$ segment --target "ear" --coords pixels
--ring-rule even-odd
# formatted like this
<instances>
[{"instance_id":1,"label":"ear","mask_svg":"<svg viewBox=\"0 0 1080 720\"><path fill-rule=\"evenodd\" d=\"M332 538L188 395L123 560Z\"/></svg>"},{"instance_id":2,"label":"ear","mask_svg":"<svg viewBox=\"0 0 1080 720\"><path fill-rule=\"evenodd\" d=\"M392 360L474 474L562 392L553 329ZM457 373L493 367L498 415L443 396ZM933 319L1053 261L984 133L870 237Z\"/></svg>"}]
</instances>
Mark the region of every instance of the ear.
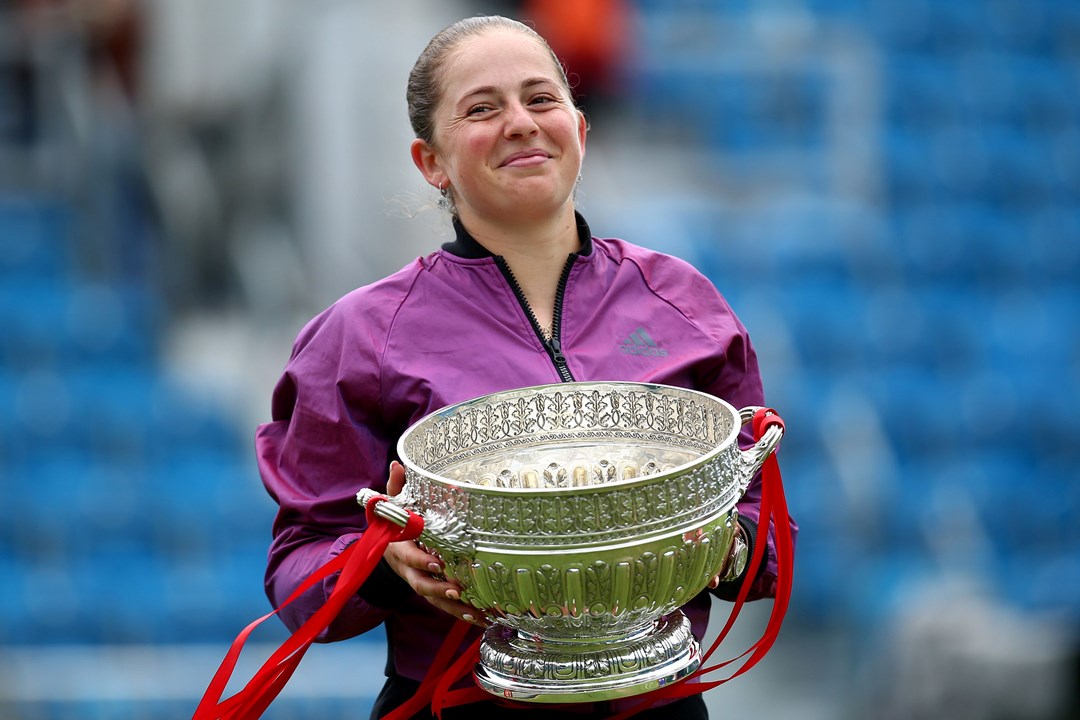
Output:
<instances>
[{"instance_id":1,"label":"ear","mask_svg":"<svg viewBox=\"0 0 1080 720\"><path fill-rule=\"evenodd\" d=\"M446 174L443 170L437 154L433 148L424 140L417 138L412 141L410 148L412 158L414 163L431 186L439 188L449 185Z\"/></svg>"},{"instance_id":2,"label":"ear","mask_svg":"<svg viewBox=\"0 0 1080 720\"><path fill-rule=\"evenodd\" d=\"M588 122L585 115L582 111L577 110L578 116L578 124L579 140L583 158L585 153L586 139L588 128Z\"/></svg>"}]
</instances>

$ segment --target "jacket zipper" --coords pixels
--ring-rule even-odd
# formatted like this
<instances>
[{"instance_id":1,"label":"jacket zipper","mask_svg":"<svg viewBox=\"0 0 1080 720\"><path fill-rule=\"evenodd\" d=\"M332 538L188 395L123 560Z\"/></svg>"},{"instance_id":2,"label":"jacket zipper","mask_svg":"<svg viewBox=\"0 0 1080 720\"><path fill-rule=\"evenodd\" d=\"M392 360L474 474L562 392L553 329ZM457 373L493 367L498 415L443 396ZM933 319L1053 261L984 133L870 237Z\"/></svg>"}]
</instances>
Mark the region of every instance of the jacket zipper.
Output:
<instances>
[{"instance_id":1,"label":"jacket zipper","mask_svg":"<svg viewBox=\"0 0 1080 720\"><path fill-rule=\"evenodd\" d=\"M566 285L577 253L569 255L561 274L557 288L554 305L551 338L546 338L536 317L511 269L502 256L494 256L494 260L510 286L530 321L535 333L551 359L562 382L573 382L575 378L569 368L561 347L561 318Z\"/></svg>"}]
</instances>

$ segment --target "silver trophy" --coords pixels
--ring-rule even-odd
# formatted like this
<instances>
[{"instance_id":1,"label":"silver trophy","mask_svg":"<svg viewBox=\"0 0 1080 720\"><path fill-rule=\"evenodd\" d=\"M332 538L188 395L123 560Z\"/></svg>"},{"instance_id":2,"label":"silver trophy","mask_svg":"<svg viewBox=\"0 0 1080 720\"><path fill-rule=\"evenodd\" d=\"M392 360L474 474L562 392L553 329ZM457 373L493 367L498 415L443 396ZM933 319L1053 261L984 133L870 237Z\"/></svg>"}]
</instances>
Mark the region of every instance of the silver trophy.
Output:
<instances>
[{"instance_id":1,"label":"silver trophy","mask_svg":"<svg viewBox=\"0 0 1080 720\"><path fill-rule=\"evenodd\" d=\"M413 425L398 442L398 454L408 473L404 491L389 502L376 503L375 513L402 526L411 511L426 521L419 541L445 561L445 574L462 586L462 600L478 608L494 624L486 630L474 676L481 687L496 695L523 701L557 703L607 700L643 693L686 677L700 665L700 648L680 607L700 592L720 570L734 540L738 499L782 437L782 428L772 426L752 449L740 451L736 437L758 408L740 410L706 393L662 385L625 382L581 382L539 386L487 395L436 411ZM375 493L364 489L357 498L364 505Z\"/></svg>"}]
</instances>

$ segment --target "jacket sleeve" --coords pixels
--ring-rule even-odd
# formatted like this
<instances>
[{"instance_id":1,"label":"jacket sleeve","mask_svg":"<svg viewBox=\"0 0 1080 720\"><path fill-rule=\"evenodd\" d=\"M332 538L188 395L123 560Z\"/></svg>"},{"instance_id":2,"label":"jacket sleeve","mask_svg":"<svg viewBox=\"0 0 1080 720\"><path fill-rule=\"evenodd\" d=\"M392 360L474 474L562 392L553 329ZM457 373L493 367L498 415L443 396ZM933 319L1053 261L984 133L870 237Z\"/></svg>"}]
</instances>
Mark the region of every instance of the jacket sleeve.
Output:
<instances>
[{"instance_id":1,"label":"jacket sleeve","mask_svg":"<svg viewBox=\"0 0 1080 720\"><path fill-rule=\"evenodd\" d=\"M278 608L308 576L359 538L367 524L354 495L364 487L384 492L392 441L380 425L377 349L356 347L344 335L345 321L328 313L316 319L302 332L272 397L272 421L259 427L255 437L258 466L265 488L278 504L265 579L265 590L273 607ZM319 640L327 642L354 636L379 625L389 613L363 598L374 594L362 592L351 599ZM292 632L324 604L337 579L336 573L278 613Z\"/></svg>"},{"instance_id":2,"label":"jacket sleeve","mask_svg":"<svg viewBox=\"0 0 1080 720\"><path fill-rule=\"evenodd\" d=\"M738 410L753 406L766 406L756 354L747 331L724 300L720 298L730 328L722 364L706 390L730 403ZM738 504L739 519L752 553L757 542L767 543L765 558L753 582L748 599L775 597L778 572L776 549L776 527L763 523L760 516L762 487L761 473L757 472ZM734 600L738 593L743 577L722 585L714 592L721 598ZM754 444L751 425L747 423L739 434L739 446L744 450ZM789 523L793 539L798 535L798 525L792 517Z\"/></svg>"}]
</instances>

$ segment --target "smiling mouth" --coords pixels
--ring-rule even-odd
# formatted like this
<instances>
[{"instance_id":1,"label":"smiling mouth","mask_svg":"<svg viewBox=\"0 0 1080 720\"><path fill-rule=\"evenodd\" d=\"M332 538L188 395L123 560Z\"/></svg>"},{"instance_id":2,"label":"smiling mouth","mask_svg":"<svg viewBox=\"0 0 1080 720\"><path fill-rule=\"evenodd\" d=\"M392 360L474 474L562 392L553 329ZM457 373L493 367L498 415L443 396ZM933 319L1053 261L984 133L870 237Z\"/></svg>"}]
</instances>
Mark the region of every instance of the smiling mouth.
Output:
<instances>
[{"instance_id":1,"label":"smiling mouth","mask_svg":"<svg viewBox=\"0 0 1080 720\"><path fill-rule=\"evenodd\" d=\"M517 154L508 158L502 163L502 167L532 167L546 162L550 157L548 154L540 152L532 152L523 154Z\"/></svg>"}]
</instances>

